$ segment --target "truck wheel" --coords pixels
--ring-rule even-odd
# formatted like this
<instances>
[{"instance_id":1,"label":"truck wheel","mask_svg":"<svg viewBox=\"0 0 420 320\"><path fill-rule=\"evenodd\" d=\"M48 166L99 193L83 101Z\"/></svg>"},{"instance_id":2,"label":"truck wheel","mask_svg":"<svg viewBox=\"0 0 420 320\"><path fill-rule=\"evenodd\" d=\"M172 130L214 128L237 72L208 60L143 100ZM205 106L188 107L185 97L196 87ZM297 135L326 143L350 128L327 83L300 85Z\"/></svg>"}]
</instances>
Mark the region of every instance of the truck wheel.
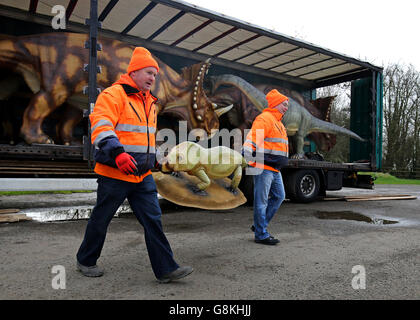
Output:
<instances>
[{"instance_id":1,"label":"truck wheel","mask_svg":"<svg viewBox=\"0 0 420 320\"><path fill-rule=\"evenodd\" d=\"M315 170L298 170L287 175L284 183L286 191L287 198L294 202L307 203L314 201L317 197L319 193L320 187L320 180L318 174Z\"/></svg>"}]
</instances>

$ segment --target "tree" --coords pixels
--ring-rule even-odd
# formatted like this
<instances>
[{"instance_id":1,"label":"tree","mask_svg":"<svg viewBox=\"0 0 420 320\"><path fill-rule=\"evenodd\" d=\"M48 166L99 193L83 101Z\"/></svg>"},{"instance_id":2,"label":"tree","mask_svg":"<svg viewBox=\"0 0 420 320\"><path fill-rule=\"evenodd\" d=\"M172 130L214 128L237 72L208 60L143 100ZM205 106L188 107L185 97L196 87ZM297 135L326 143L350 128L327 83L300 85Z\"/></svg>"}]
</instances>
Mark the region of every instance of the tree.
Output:
<instances>
[{"instance_id":1,"label":"tree","mask_svg":"<svg viewBox=\"0 0 420 320\"><path fill-rule=\"evenodd\" d=\"M396 64L392 64L384 70L384 125L383 138L384 146L384 168L392 168L395 170L407 170L413 173L417 169L419 162L419 146L420 142L419 131L419 125L420 118L419 114L420 102L420 73L416 71L412 65L408 67Z\"/></svg>"},{"instance_id":2,"label":"tree","mask_svg":"<svg viewBox=\"0 0 420 320\"><path fill-rule=\"evenodd\" d=\"M420 171L420 108L419 104L420 92L420 85L418 82L416 87L417 103L417 107L415 108L414 125L414 136L413 147L414 145L413 152L413 173L419 173ZM418 178L417 177L416 174L414 177Z\"/></svg>"},{"instance_id":3,"label":"tree","mask_svg":"<svg viewBox=\"0 0 420 320\"><path fill-rule=\"evenodd\" d=\"M331 122L339 126L349 129L350 125L350 91L351 83L348 82L340 84L321 88L317 90L317 98L323 97L336 96L332 103L330 114L330 118ZM346 136L338 134L336 137L336 144L330 151L323 154L325 160L340 163L349 161L349 149L350 139Z\"/></svg>"},{"instance_id":4,"label":"tree","mask_svg":"<svg viewBox=\"0 0 420 320\"><path fill-rule=\"evenodd\" d=\"M384 69L384 98L383 153L383 170L408 171L408 177L418 177L420 169L420 73L411 65L407 66L396 64L392 64ZM331 112L331 122L343 127L349 128L350 111L350 83L341 84L318 89L317 93L317 97L336 96ZM337 135L337 142L335 147L330 151L324 155L326 160L334 162L346 162L349 158L349 140L347 136Z\"/></svg>"}]
</instances>

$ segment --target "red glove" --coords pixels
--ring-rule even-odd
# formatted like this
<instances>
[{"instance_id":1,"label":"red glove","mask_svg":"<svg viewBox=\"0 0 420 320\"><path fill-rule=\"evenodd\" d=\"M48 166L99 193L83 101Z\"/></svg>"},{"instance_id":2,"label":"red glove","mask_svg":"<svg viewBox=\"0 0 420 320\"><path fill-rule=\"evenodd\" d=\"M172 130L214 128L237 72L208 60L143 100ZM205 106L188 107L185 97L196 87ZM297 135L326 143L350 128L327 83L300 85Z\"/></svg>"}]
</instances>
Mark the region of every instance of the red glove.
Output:
<instances>
[{"instance_id":1,"label":"red glove","mask_svg":"<svg viewBox=\"0 0 420 320\"><path fill-rule=\"evenodd\" d=\"M137 163L133 157L127 153L123 153L119 154L115 159L116 164L119 170L124 173L128 175L129 174L133 174L137 172Z\"/></svg>"}]
</instances>

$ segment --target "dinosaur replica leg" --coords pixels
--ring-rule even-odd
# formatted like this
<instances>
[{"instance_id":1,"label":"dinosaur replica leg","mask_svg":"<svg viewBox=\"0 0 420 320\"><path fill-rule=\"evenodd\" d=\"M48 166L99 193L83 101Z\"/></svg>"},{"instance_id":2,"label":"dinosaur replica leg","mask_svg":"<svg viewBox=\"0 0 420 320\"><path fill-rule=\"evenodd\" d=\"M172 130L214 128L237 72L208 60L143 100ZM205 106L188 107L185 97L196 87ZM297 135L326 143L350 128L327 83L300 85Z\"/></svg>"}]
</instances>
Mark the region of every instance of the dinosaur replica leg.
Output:
<instances>
[{"instance_id":1,"label":"dinosaur replica leg","mask_svg":"<svg viewBox=\"0 0 420 320\"><path fill-rule=\"evenodd\" d=\"M204 190L205 189L209 186L210 186L211 182L209 178L205 172L202 169L197 172L193 174L203 182L198 183L197 186L200 190Z\"/></svg>"},{"instance_id":2,"label":"dinosaur replica leg","mask_svg":"<svg viewBox=\"0 0 420 320\"><path fill-rule=\"evenodd\" d=\"M66 104L62 107L64 108L61 118L61 121L58 123L56 128L57 136L60 137L61 143L65 145L71 145L77 143L73 138L73 131L77 124L82 120L83 116L83 112L79 109L70 105Z\"/></svg>"},{"instance_id":3,"label":"dinosaur replica leg","mask_svg":"<svg viewBox=\"0 0 420 320\"><path fill-rule=\"evenodd\" d=\"M26 109L23 116L23 121L20 133L25 142L29 144L37 143L42 144L52 144L55 142L43 132L41 127L44 120L57 106L54 102L54 100L49 94L42 90L35 94L32 98L29 105Z\"/></svg>"},{"instance_id":4,"label":"dinosaur replica leg","mask_svg":"<svg viewBox=\"0 0 420 320\"><path fill-rule=\"evenodd\" d=\"M14 144L13 133L13 126L12 121L8 113L7 112L7 108L3 106L3 102L1 100L0 102L0 119L1 127L0 132L3 140L3 137L10 145Z\"/></svg>"},{"instance_id":5,"label":"dinosaur replica leg","mask_svg":"<svg viewBox=\"0 0 420 320\"><path fill-rule=\"evenodd\" d=\"M231 188L234 190L236 190L238 187L242 177L242 167L240 166L238 166L235 170L233 174L233 176L231 182Z\"/></svg>"},{"instance_id":6,"label":"dinosaur replica leg","mask_svg":"<svg viewBox=\"0 0 420 320\"><path fill-rule=\"evenodd\" d=\"M304 144L304 135L300 134L300 131L298 131L294 137L295 152L296 153L291 156L292 159L304 159L304 150L303 152Z\"/></svg>"}]
</instances>

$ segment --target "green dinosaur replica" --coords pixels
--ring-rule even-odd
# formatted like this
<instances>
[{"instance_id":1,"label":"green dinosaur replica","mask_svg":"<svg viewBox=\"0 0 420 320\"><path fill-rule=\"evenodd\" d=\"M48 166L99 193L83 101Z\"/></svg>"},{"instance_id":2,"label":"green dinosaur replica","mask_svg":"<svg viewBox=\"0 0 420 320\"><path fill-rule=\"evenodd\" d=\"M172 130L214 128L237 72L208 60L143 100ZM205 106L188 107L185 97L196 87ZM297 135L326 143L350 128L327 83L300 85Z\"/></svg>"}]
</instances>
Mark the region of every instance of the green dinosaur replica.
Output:
<instances>
[{"instance_id":1,"label":"green dinosaur replica","mask_svg":"<svg viewBox=\"0 0 420 320\"><path fill-rule=\"evenodd\" d=\"M212 91L209 95L220 107L227 103L234 105L234 108L227 114L229 121L233 127L240 125L242 129L248 129L257 115L268 107L267 101L261 87L256 87L244 80L234 75L220 75L211 77L212 85ZM299 101L288 95L289 99L289 107L282 120L292 143L294 152L290 158L297 159L304 159L304 138L311 133L316 133L343 134L360 141L366 141L354 132L347 129L336 125L330 122L319 119L314 116L301 104L306 101ZM218 90L222 85L231 87L227 89ZM246 99L237 94L241 92L246 94ZM283 92L283 90L278 91Z\"/></svg>"},{"instance_id":2,"label":"green dinosaur replica","mask_svg":"<svg viewBox=\"0 0 420 320\"><path fill-rule=\"evenodd\" d=\"M232 191L236 190L240 182L242 175L242 169L247 166L245 159L236 151L224 146L219 146L208 149L203 147L196 143L188 141L185 141L171 149L168 155L162 164L162 172L186 172L191 175L196 176L200 181L197 186L199 190L204 190L211 185L211 179L221 179L233 175L231 181L230 187Z\"/></svg>"},{"instance_id":3,"label":"green dinosaur replica","mask_svg":"<svg viewBox=\"0 0 420 320\"><path fill-rule=\"evenodd\" d=\"M289 98L289 108L283 117L282 121L286 128L288 135L294 140L295 154L291 156L291 158L298 159L304 159L304 153L303 149L304 145L304 138L309 134L313 132L319 132L337 134L343 134L360 141L366 141L355 133L345 128L336 125L332 123L321 120L313 116L293 98Z\"/></svg>"}]
</instances>

